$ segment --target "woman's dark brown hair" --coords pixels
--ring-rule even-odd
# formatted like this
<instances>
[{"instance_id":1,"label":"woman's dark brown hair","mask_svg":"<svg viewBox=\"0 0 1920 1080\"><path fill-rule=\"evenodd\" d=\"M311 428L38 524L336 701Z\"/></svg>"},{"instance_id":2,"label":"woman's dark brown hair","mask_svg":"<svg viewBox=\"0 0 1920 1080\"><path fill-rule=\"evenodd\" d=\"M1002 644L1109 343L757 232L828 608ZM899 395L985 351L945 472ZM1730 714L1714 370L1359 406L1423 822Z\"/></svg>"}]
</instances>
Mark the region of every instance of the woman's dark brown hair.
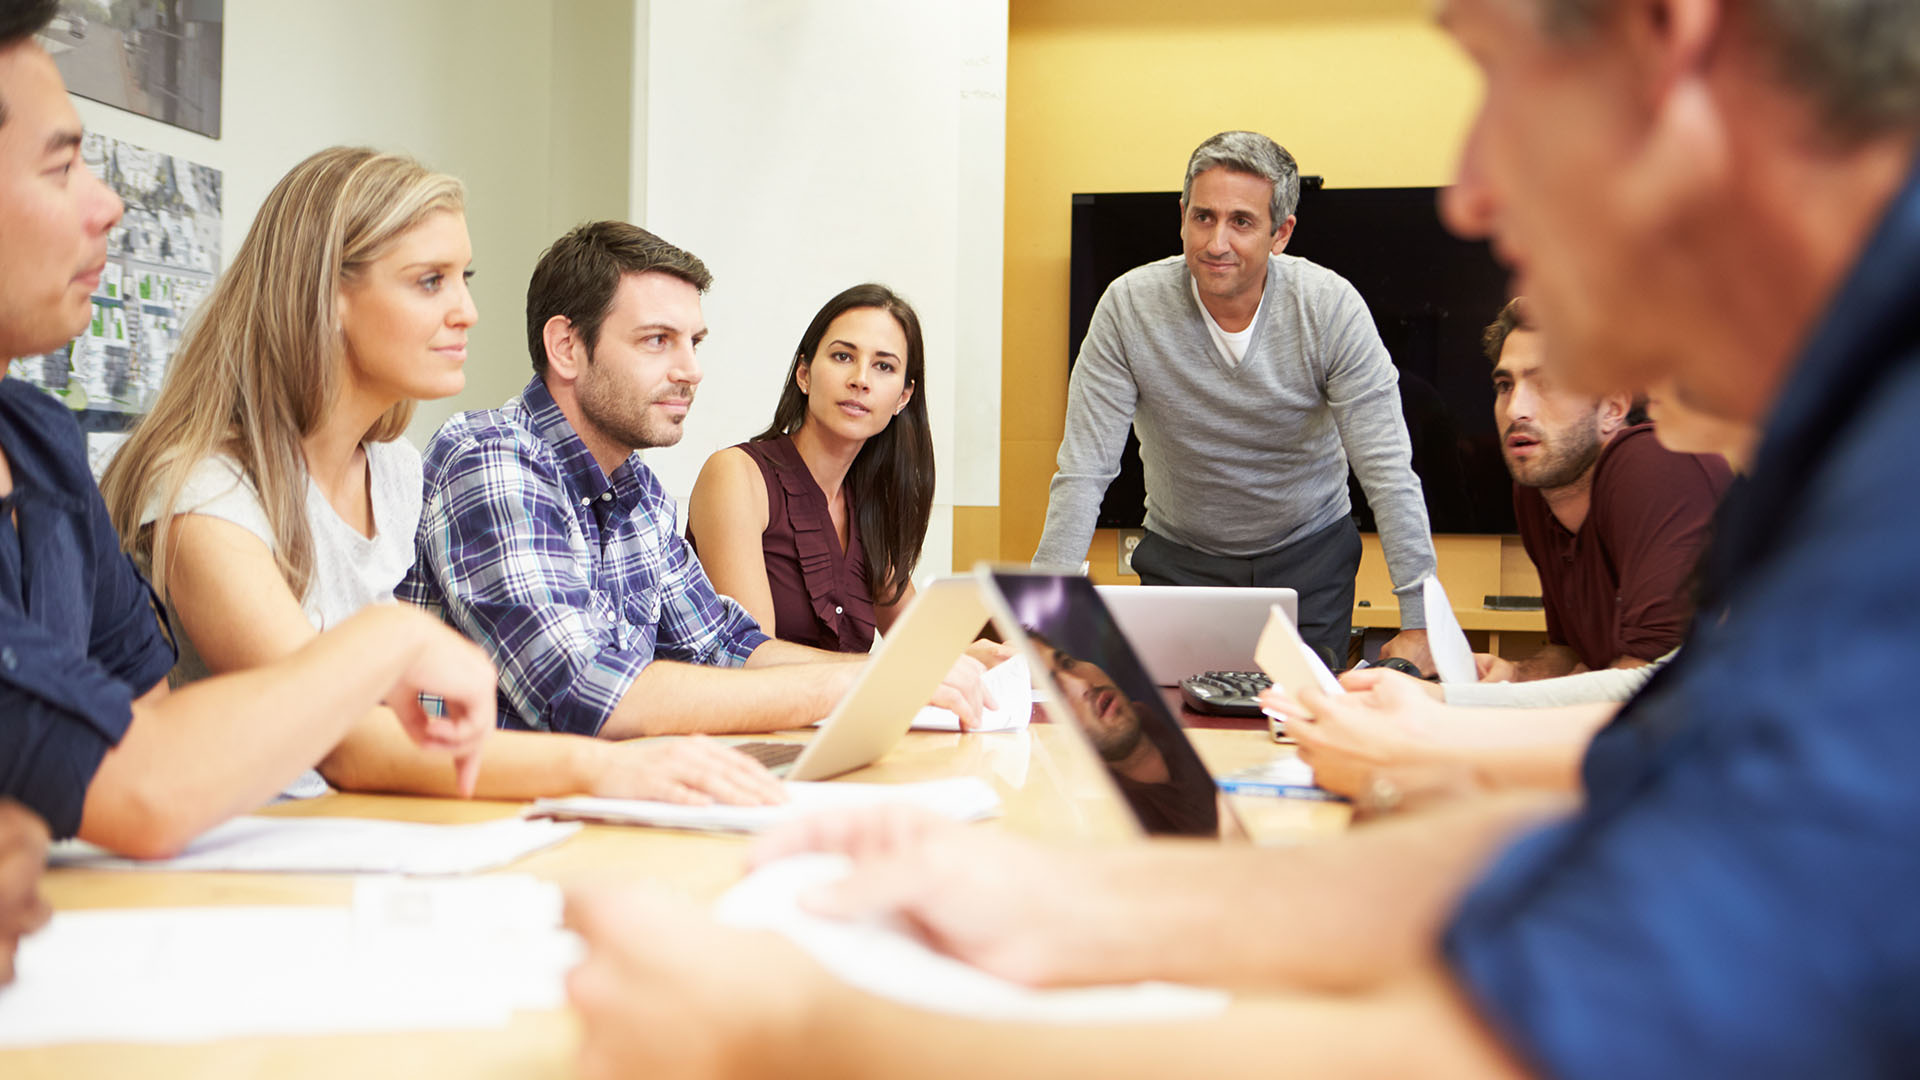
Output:
<instances>
[{"instance_id":1,"label":"woman's dark brown hair","mask_svg":"<svg viewBox=\"0 0 1920 1080\"><path fill-rule=\"evenodd\" d=\"M929 526L935 483L935 460L926 407L923 336L917 315L909 303L884 285L869 283L851 287L829 300L810 322L798 346L771 424L754 442L797 433L807 416L808 400L797 384L797 369L811 364L831 323L847 311L870 308L885 311L899 324L906 339L905 380L913 392L908 404L882 431L868 440L854 460L846 483L855 504L855 522L867 557L876 607L897 603L908 587Z\"/></svg>"}]
</instances>

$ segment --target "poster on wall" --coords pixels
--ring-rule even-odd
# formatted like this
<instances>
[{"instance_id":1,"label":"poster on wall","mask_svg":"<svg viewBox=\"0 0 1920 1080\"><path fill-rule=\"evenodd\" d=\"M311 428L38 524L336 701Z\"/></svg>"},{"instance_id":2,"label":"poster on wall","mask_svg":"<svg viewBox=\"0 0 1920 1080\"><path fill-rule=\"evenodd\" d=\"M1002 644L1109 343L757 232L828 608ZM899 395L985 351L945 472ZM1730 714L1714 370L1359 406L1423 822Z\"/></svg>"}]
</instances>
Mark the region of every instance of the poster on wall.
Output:
<instances>
[{"instance_id":1,"label":"poster on wall","mask_svg":"<svg viewBox=\"0 0 1920 1080\"><path fill-rule=\"evenodd\" d=\"M53 55L70 91L81 96L212 137L220 137L224 0L64 0L55 19L40 36L42 44Z\"/></svg>"},{"instance_id":2,"label":"poster on wall","mask_svg":"<svg viewBox=\"0 0 1920 1080\"><path fill-rule=\"evenodd\" d=\"M189 315L208 292L220 267L221 171L95 133L84 135L81 150L86 166L121 196L127 206L123 218L109 235L107 264L93 296L93 319L77 339L53 353L12 360L10 373L57 395L77 414L84 430L104 435L125 430L154 401ZM89 434L89 453L103 454L119 440Z\"/></svg>"}]
</instances>

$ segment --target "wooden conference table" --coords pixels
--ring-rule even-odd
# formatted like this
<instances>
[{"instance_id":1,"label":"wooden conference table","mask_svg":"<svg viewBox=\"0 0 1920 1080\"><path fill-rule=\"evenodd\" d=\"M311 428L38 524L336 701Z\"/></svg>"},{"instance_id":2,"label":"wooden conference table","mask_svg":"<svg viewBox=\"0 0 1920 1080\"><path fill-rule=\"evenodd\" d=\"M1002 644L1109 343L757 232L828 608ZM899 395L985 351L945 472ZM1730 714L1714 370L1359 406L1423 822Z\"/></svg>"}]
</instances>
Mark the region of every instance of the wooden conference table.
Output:
<instances>
[{"instance_id":1,"label":"wooden conference table","mask_svg":"<svg viewBox=\"0 0 1920 1080\"><path fill-rule=\"evenodd\" d=\"M572 1076L577 1033L570 1013L519 1013L510 1025L498 1030L237 1039L190 1046L74 1045L0 1053L0 1076L12 1080L100 1077L190 1077L206 1080L245 1077L495 1077L523 1080ZM911 732L887 758L846 778L881 783L975 774L994 783L1006 806L1003 818L981 825L1068 843L1098 842L1126 835L1124 810L1074 769L1083 759L1060 745L1069 733L1038 723L1025 732L973 735ZM566 842L501 869L568 885L652 882L709 900L741 877L747 838L631 827L587 826ZM56 909L267 904L346 905L352 892L349 878L323 876L55 870L48 872L43 889ZM437 823L470 823L514 815L522 808L516 803L339 794L266 808L266 814L346 816ZM1294 843L1331 835L1345 828L1349 811L1341 804L1233 796L1234 809L1256 843ZM1216 776L1290 751L1249 726L1192 731L1194 742Z\"/></svg>"}]
</instances>

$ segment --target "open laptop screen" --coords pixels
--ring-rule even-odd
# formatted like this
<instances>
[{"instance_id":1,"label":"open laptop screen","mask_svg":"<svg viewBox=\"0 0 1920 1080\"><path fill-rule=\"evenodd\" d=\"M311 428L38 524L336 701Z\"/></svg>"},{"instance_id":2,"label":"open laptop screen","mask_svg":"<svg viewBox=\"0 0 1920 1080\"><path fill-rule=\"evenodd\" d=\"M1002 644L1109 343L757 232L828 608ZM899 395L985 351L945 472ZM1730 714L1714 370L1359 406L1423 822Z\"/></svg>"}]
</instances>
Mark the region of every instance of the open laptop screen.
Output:
<instances>
[{"instance_id":1,"label":"open laptop screen","mask_svg":"<svg viewBox=\"0 0 1920 1080\"><path fill-rule=\"evenodd\" d=\"M1144 830L1154 834L1219 836L1219 812L1215 783L1091 583L1083 577L992 570L990 578L1004 604L1000 620L1010 618L1018 625L1000 627L1010 640L1017 629L1030 641L1039 664L1035 674L1044 673L1053 685L1047 689L1055 705L1085 733Z\"/></svg>"}]
</instances>

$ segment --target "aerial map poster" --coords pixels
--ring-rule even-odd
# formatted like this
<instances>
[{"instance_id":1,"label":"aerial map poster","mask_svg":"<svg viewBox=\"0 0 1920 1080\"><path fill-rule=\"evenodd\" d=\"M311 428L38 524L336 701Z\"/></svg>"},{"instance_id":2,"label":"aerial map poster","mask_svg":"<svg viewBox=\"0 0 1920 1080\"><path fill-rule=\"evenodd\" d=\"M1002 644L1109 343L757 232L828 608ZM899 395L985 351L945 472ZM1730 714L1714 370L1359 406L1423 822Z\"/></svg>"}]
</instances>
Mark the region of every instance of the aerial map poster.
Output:
<instances>
[{"instance_id":1,"label":"aerial map poster","mask_svg":"<svg viewBox=\"0 0 1920 1080\"><path fill-rule=\"evenodd\" d=\"M79 415L84 429L98 433L123 430L154 401L189 315L208 292L219 269L222 177L218 170L91 132L84 137L82 155L88 168L115 190L126 203L125 215L109 236L108 263L93 297L92 323L72 343L50 354L13 360L10 372L59 396Z\"/></svg>"}]
</instances>

